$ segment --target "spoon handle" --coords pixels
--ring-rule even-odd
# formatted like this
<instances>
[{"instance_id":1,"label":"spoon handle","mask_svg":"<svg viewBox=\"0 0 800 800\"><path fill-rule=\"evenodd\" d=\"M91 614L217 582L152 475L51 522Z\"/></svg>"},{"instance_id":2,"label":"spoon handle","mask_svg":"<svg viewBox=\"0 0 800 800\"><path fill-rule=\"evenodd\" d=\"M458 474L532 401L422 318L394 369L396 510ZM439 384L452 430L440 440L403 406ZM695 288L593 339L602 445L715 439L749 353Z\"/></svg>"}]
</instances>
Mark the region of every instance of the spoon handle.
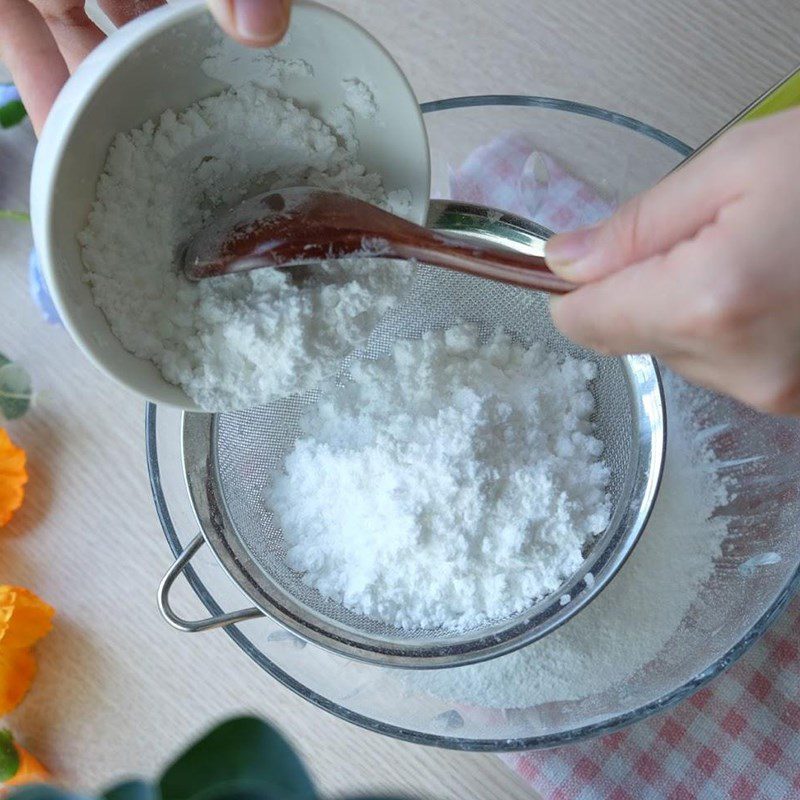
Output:
<instances>
[{"instance_id":1,"label":"spoon handle","mask_svg":"<svg viewBox=\"0 0 800 800\"><path fill-rule=\"evenodd\" d=\"M574 289L575 285L551 272L542 256L518 253L512 250L483 246L470 241L445 234L426 230L424 236L419 232L414 239L396 243L393 249L404 258L414 258L422 262L524 287L559 294L564 294Z\"/></svg>"}]
</instances>

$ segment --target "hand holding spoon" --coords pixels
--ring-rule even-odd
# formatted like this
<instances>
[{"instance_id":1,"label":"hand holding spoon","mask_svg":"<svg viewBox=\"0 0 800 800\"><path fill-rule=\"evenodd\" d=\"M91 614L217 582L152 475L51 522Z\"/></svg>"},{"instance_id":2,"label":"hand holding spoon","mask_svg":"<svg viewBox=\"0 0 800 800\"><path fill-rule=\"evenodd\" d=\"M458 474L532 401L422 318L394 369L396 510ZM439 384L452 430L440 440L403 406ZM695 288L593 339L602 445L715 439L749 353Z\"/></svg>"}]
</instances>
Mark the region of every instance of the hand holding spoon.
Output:
<instances>
[{"instance_id":1,"label":"hand holding spoon","mask_svg":"<svg viewBox=\"0 0 800 800\"><path fill-rule=\"evenodd\" d=\"M417 260L428 264L552 293L564 293L574 288L573 284L553 274L546 265L543 257L519 253L509 249L497 248L427 229L358 199L334 192L314 188L298 187L267 191L216 215L185 248L182 261L185 275L192 281L260 268L298 268L326 260L359 257Z\"/></svg>"}]
</instances>

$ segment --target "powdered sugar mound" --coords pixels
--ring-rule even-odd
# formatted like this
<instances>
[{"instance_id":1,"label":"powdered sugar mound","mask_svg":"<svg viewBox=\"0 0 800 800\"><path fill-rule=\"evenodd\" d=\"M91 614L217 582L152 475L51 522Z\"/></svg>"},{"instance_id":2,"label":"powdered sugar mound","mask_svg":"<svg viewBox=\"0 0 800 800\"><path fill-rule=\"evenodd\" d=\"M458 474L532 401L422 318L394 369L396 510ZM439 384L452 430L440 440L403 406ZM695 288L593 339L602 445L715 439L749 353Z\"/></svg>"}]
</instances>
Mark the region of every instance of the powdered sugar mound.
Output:
<instances>
[{"instance_id":1,"label":"powdered sugar mound","mask_svg":"<svg viewBox=\"0 0 800 800\"><path fill-rule=\"evenodd\" d=\"M80 237L87 274L97 304L105 312L114 333L129 352L154 361L168 380L182 386L197 403L208 409L242 408L311 388L336 369L339 360L367 337L380 316L395 302L411 281L410 266L363 260L324 264L298 285L287 271L265 270L192 284L179 273L176 252L219 205L229 205L250 192L280 186L311 185L338 190L402 213L403 203L387 197L378 175L369 173L355 160L356 145L345 146L328 126L290 101L250 84L202 101L181 112L166 111L158 121L114 138L87 225Z\"/></svg>"},{"instance_id":2,"label":"powdered sugar mound","mask_svg":"<svg viewBox=\"0 0 800 800\"><path fill-rule=\"evenodd\" d=\"M311 407L302 422L304 431L266 495L288 542L288 562L308 584L354 610L404 628L431 627L465 628L527 608L533 599L553 591L582 564L582 546L608 525L610 508L605 489L610 473L600 458L603 444L593 437L589 420L595 404L589 386L596 373L595 364L569 358L563 362L536 342L527 349L499 331L481 346L475 326L462 325L415 340L396 342L392 356L377 361L357 360L350 369L352 380Z\"/></svg>"},{"instance_id":3,"label":"powdered sugar mound","mask_svg":"<svg viewBox=\"0 0 800 800\"><path fill-rule=\"evenodd\" d=\"M361 80L353 78L340 81L345 93L344 103L333 108L325 118L326 123L339 135L346 148L354 148L357 143L356 130L357 122L356 118L371 120L375 118L379 109L372 90Z\"/></svg>"},{"instance_id":4,"label":"powdered sugar mound","mask_svg":"<svg viewBox=\"0 0 800 800\"><path fill-rule=\"evenodd\" d=\"M728 500L728 493L704 442L692 426L690 401L680 380L669 374L665 377L670 425L663 482L647 529L618 575L592 603L554 632L522 650L476 665L444 670L419 671L403 677L415 691L424 691L454 701L501 708L522 708L548 702L579 700L616 687L659 655L683 621L706 578L712 573L726 530L726 519L713 513Z\"/></svg>"},{"instance_id":5,"label":"powdered sugar mound","mask_svg":"<svg viewBox=\"0 0 800 800\"><path fill-rule=\"evenodd\" d=\"M378 106L373 93L369 86L362 81L356 78L342 80L342 85L345 92L345 105L349 108L356 114L367 119L375 117L378 111Z\"/></svg>"}]
</instances>

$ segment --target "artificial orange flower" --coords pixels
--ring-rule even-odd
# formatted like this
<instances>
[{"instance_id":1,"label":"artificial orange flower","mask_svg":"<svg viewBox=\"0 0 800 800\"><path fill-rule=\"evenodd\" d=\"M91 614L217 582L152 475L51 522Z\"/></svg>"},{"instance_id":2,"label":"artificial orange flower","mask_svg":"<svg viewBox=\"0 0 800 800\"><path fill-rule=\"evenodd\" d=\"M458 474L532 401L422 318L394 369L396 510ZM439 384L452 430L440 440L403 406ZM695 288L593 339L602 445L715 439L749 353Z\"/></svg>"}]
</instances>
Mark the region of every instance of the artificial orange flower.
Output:
<instances>
[{"instance_id":1,"label":"artificial orange flower","mask_svg":"<svg viewBox=\"0 0 800 800\"><path fill-rule=\"evenodd\" d=\"M0 585L0 715L6 714L18 705L29 689L36 671L36 663L30 648L51 630L54 609L28 590L20 587Z\"/></svg>"},{"instance_id":2,"label":"artificial orange flower","mask_svg":"<svg viewBox=\"0 0 800 800\"><path fill-rule=\"evenodd\" d=\"M0 648L0 716L7 714L17 706L28 692L36 672L36 661L31 651L27 648L19 649L6 649Z\"/></svg>"},{"instance_id":3,"label":"artificial orange flower","mask_svg":"<svg viewBox=\"0 0 800 800\"><path fill-rule=\"evenodd\" d=\"M5 525L21 505L24 497L24 487L28 479L26 468L26 455L24 450L15 446L4 429L0 429L0 526Z\"/></svg>"},{"instance_id":4,"label":"artificial orange flower","mask_svg":"<svg viewBox=\"0 0 800 800\"><path fill-rule=\"evenodd\" d=\"M55 610L26 588L4 585L0 585L0 649L12 649L29 648L46 635L52 627L52 620Z\"/></svg>"},{"instance_id":5,"label":"artificial orange flower","mask_svg":"<svg viewBox=\"0 0 800 800\"><path fill-rule=\"evenodd\" d=\"M15 775L10 779L5 782L4 787L12 787L32 783L44 783L49 781L52 777L47 769L28 751L23 747L16 745L19 756L19 767Z\"/></svg>"},{"instance_id":6,"label":"artificial orange flower","mask_svg":"<svg viewBox=\"0 0 800 800\"><path fill-rule=\"evenodd\" d=\"M0 730L0 781L3 789L31 783L43 783L49 781L51 776L44 766L24 748L17 744L13 739L11 732L7 730Z\"/></svg>"}]
</instances>

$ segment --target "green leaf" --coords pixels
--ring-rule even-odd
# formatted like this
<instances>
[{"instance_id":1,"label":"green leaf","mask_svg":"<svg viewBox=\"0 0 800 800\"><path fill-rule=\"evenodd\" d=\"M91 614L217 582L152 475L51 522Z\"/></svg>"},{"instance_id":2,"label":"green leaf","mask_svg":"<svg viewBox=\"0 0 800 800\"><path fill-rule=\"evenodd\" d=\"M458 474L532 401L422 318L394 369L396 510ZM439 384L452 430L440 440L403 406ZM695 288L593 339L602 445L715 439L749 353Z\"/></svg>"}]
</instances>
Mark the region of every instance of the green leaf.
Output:
<instances>
[{"instance_id":1,"label":"green leaf","mask_svg":"<svg viewBox=\"0 0 800 800\"><path fill-rule=\"evenodd\" d=\"M17 419L23 416L29 408L33 396L30 375L22 366L10 361L7 357L0 353L0 421Z\"/></svg>"},{"instance_id":2,"label":"green leaf","mask_svg":"<svg viewBox=\"0 0 800 800\"><path fill-rule=\"evenodd\" d=\"M106 790L101 797L104 800L159 800L160 796L157 788L151 784L141 780L129 780L118 784Z\"/></svg>"},{"instance_id":3,"label":"green leaf","mask_svg":"<svg viewBox=\"0 0 800 800\"><path fill-rule=\"evenodd\" d=\"M6 219L23 222L30 222L30 215L25 212L21 212L4 209L0 209L0 219Z\"/></svg>"},{"instance_id":4,"label":"green leaf","mask_svg":"<svg viewBox=\"0 0 800 800\"><path fill-rule=\"evenodd\" d=\"M18 771L20 761L18 752L13 740L12 732L7 729L2 729L0 732L0 782L4 782L14 777Z\"/></svg>"},{"instance_id":5,"label":"green leaf","mask_svg":"<svg viewBox=\"0 0 800 800\"><path fill-rule=\"evenodd\" d=\"M12 101L0 107L0 128L9 128L21 122L26 117L26 111L24 106L20 100L13 100Z\"/></svg>"},{"instance_id":6,"label":"green leaf","mask_svg":"<svg viewBox=\"0 0 800 800\"><path fill-rule=\"evenodd\" d=\"M175 763L166 770L160 781L162 800L189 800L202 795L215 795L215 789L224 785L250 798L256 797L285 800L313 800L315 793L313 785L299 758L281 735L263 721L250 717L240 717L223 723L211 731L185 752Z\"/></svg>"}]
</instances>

